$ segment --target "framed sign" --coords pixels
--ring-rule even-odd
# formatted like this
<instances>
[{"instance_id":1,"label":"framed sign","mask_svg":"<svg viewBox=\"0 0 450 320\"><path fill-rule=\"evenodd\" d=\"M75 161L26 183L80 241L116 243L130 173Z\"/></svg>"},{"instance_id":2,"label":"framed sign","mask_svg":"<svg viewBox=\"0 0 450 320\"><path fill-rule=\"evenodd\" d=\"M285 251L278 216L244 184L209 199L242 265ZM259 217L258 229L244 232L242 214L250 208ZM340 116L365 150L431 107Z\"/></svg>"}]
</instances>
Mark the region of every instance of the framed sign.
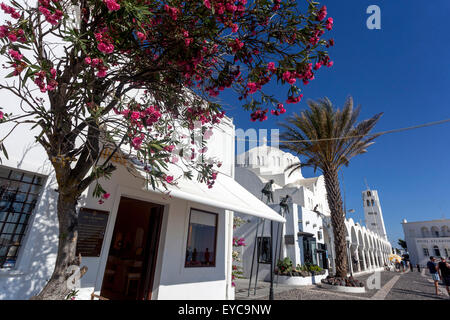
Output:
<instances>
[{"instance_id":1,"label":"framed sign","mask_svg":"<svg viewBox=\"0 0 450 320\"><path fill-rule=\"evenodd\" d=\"M285 235L285 244L288 245L293 245L295 244L295 240L294 235Z\"/></svg>"},{"instance_id":2,"label":"framed sign","mask_svg":"<svg viewBox=\"0 0 450 320\"><path fill-rule=\"evenodd\" d=\"M81 254L82 257L99 257L100 255L104 237L109 216L109 212L98 210L85 208L81 208L79 212L79 217L78 234L76 254Z\"/></svg>"},{"instance_id":3,"label":"framed sign","mask_svg":"<svg viewBox=\"0 0 450 320\"><path fill-rule=\"evenodd\" d=\"M258 237L257 239L258 247L257 245L258 262L261 264L271 264L272 259L271 246L271 238L269 237Z\"/></svg>"}]
</instances>

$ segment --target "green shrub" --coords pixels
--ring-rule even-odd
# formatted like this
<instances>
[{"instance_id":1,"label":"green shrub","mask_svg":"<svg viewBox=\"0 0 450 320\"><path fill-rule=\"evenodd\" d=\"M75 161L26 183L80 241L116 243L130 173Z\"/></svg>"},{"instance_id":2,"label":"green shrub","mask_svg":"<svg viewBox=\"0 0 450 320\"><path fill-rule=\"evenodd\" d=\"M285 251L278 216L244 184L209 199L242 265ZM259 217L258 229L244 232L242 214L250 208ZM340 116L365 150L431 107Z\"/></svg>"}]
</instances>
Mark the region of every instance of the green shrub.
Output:
<instances>
[{"instance_id":1,"label":"green shrub","mask_svg":"<svg viewBox=\"0 0 450 320\"><path fill-rule=\"evenodd\" d=\"M288 257L287 257L282 260L279 260L277 264L278 269L280 273L288 273L292 271L293 264L292 260Z\"/></svg>"}]
</instances>

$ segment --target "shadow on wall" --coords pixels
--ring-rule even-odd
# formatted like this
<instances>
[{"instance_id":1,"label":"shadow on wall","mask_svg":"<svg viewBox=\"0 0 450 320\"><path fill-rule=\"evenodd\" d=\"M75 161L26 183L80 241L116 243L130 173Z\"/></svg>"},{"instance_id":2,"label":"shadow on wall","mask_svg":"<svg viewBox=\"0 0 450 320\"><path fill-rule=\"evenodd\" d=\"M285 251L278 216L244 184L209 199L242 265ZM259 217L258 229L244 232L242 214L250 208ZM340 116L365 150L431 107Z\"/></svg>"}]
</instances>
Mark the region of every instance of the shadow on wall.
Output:
<instances>
[{"instance_id":1,"label":"shadow on wall","mask_svg":"<svg viewBox=\"0 0 450 320\"><path fill-rule=\"evenodd\" d=\"M55 175L51 174L47 179L46 183L42 191L41 196L27 227L26 234L19 252L19 257L14 270L1 270L0 277L0 300L21 300L28 299L40 292L50 278L54 268L58 245L58 223L56 207L56 201L58 194L54 191L57 187ZM53 172L49 163L44 165L40 168L39 172Z\"/></svg>"}]
</instances>

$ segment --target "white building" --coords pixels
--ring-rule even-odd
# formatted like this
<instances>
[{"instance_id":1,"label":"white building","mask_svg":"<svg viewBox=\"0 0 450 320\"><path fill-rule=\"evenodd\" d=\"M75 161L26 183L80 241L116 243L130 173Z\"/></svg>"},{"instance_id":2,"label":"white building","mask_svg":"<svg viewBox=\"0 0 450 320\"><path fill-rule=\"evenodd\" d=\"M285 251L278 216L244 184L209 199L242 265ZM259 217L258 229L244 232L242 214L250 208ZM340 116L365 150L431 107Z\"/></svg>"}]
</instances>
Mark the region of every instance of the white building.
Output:
<instances>
[{"instance_id":1,"label":"white building","mask_svg":"<svg viewBox=\"0 0 450 320\"><path fill-rule=\"evenodd\" d=\"M177 187L171 187L171 196L147 188L138 166L120 157L113 160L117 168L110 179L102 181L102 186L112 195L100 205L98 199L92 197L92 186L84 192L79 202L80 214L80 234L78 248L82 256L82 266L88 266L88 271L81 279L79 297L89 299L92 293L114 299L234 299L234 289L231 285L233 217L233 210L283 222L281 217L234 181L234 126L231 119L225 119L209 141L209 155L222 159L223 163L215 185L212 189L193 180L180 180ZM6 142L9 153L9 160L3 159L0 170L0 299L27 299L39 293L52 274L58 245L58 224L55 202L57 196L55 175L43 149L35 143L29 127L23 125ZM135 171L135 176L130 174L129 170ZM7 105L15 106L14 100Z\"/></svg>"},{"instance_id":2,"label":"white building","mask_svg":"<svg viewBox=\"0 0 450 320\"><path fill-rule=\"evenodd\" d=\"M407 244L407 250L410 257L411 263L415 264L426 265L430 256L441 257L450 257L450 219L432 220L428 221L410 222L409 223L405 218L402 223L404 238Z\"/></svg>"},{"instance_id":3,"label":"white building","mask_svg":"<svg viewBox=\"0 0 450 320\"><path fill-rule=\"evenodd\" d=\"M378 196L378 191L368 189L362 192L365 221L367 228L380 236L387 241L387 235L382 212L380 200Z\"/></svg>"},{"instance_id":4,"label":"white building","mask_svg":"<svg viewBox=\"0 0 450 320\"><path fill-rule=\"evenodd\" d=\"M304 178L300 170L295 171L291 176L284 170L288 166L301 160L291 154L274 147L264 144L237 156L235 179L254 195L261 198L261 190L268 181L274 180L274 204L270 206L276 211L280 211L279 203L282 197L289 195L292 200L289 206L290 212L286 217L286 224L282 235L283 243L281 252L283 257L290 257L294 265L315 264L327 269L332 273L334 268L334 255L333 234L324 180L323 176L308 178ZM349 257L353 262L350 270L355 273L371 271L382 268L391 250L391 245L385 238L363 226L356 224L350 218L346 223L348 235ZM253 218L234 232L236 237L245 237L247 246L243 250L243 269L245 277L249 277L252 261L252 251L254 246L256 226L258 219ZM260 266L263 278L269 271L268 267ZM269 223L266 222L264 237L268 237Z\"/></svg>"}]
</instances>

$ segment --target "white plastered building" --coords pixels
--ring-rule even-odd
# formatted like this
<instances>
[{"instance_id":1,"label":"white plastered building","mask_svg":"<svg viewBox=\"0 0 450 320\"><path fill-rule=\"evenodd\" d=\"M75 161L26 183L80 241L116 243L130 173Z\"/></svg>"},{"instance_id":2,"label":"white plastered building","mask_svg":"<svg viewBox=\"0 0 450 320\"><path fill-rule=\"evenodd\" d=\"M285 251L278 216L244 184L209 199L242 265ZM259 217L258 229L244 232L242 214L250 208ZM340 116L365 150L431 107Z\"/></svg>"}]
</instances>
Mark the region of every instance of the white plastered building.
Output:
<instances>
[{"instance_id":1,"label":"white plastered building","mask_svg":"<svg viewBox=\"0 0 450 320\"><path fill-rule=\"evenodd\" d=\"M263 200L261 191L266 183L273 179L274 204L269 205L276 211L280 211L279 203L282 197L290 194L289 214L286 215L286 223L281 236L282 240L281 258L288 257L293 261L294 266L298 264L303 265L307 263L318 265L332 273L335 265L334 258L334 241L329 209L326 194L325 182L323 176L304 178L300 170L296 170L291 176L285 170L289 165L300 162L299 158L263 142L261 146L255 147L241 154L236 156L235 179L243 186L253 194ZM372 272L376 270L381 270L388 261L388 256L391 252L391 246L386 238L353 221L353 219L347 219L345 223L347 228L348 250L350 266L350 272L355 273ZM247 245L243 250L243 260L242 265L245 277L249 277L252 263L252 252L255 241L256 226L259 219L253 218L235 231L235 237L244 237ZM269 271L263 264L261 277L265 277ZM269 223L266 221L264 237L268 237ZM262 232L260 224L258 235ZM275 238L279 236L275 232Z\"/></svg>"},{"instance_id":2,"label":"white plastered building","mask_svg":"<svg viewBox=\"0 0 450 320\"><path fill-rule=\"evenodd\" d=\"M410 261L415 265L419 264L424 267L431 257L429 256L450 258L450 219L441 219L425 221L409 222L405 219L402 222L404 238L407 244L407 250L410 257Z\"/></svg>"},{"instance_id":3,"label":"white plastered building","mask_svg":"<svg viewBox=\"0 0 450 320\"><path fill-rule=\"evenodd\" d=\"M88 272L80 279L78 299L90 299L92 293L112 299L234 299L234 289L231 284L233 219L233 210L278 221L284 221L279 215L234 181L234 127L232 119L224 118L208 143L208 156L219 158L223 162L215 185L211 189L195 180L180 179L176 187L170 187L171 195L147 188L138 166L118 156L112 160L117 169L109 180L101 180L102 187L112 195L101 204L92 195L93 185L81 195L79 209L83 214L83 219L80 223L84 236L83 243L78 245L83 247L81 266L88 266ZM58 242L58 222L56 209L57 189L54 172L42 147L36 143L29 126L24 125L19 127L6 141L10 159L3 159L0 169L0 299L27 299L39 293L53 272ZM11 110L17 105L17 100L7 100ZM135 171L136 176L130 174L129 170Z\"/></svg>"}]
</instances>

